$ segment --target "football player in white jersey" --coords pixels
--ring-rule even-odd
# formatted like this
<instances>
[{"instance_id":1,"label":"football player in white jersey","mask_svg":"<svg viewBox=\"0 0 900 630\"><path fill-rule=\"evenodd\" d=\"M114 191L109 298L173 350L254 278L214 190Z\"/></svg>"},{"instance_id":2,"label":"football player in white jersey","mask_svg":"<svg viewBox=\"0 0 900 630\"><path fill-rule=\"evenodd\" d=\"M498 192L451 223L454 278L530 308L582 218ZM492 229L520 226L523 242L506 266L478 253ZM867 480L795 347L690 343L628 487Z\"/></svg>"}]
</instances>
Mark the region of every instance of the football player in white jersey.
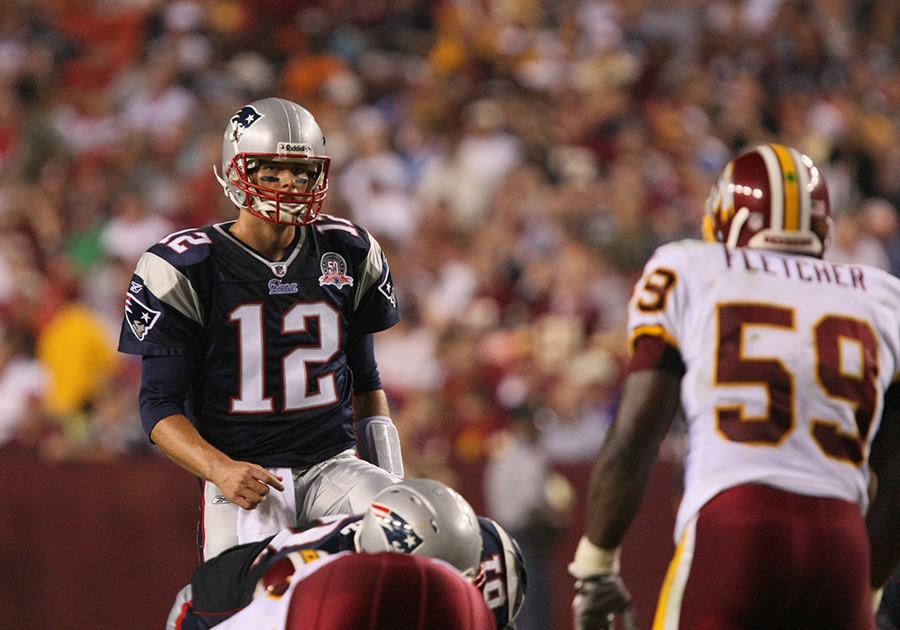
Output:
<instances>
[{"instance_id":1,"label":"football player in white jersey","mask_svg":"<svg viewBox=\"0 0 900 630\"><path fill-rule=\"evenodd\" d=\"M872 628L870 587L882 584L898 552L884 531L896 517L887 506L896 500L896 458L880 455L897 451L896 386L900 356L900 280L880 270L863 266L831 264L822 260L832 222L825 178L808 156L781 144L757 146L727 164L708 197L703 241L686 240L661 246L647 263L629 304L630 361L617 417L599 455L590 483L585 531L569 570L577 578L574 609L577 629L610 628L615 616L630 609L630 597L619 575L619 546L639 507L659 445L680 405L686 417L689 445L685 463L685 488L676 521L676 550L658 602L654 629ZM869 513L871 550L864 515L869 506L870 466L882 486Z\"/></svg>"},{"instance_id":2,"label":"football player in white jersey","mask_svg":"<svg viewBox=\"0 0 900 630\"><path fill-rule=\"evenodd\" d=\"M290 576L279 576L273 567L269 592L257 597L246 607L220 625L221 629L240 630L259 628L278 630L354 630L365 628L372 630L429 630L443 628L458 630L494 630L495 623L479 591L451 565L433 558L386 552L367 554L344 552L300 566Z\"/></svg>"},{"instance_id":3,"label":"football player in white jersey","mask_svg":"<svg viewBox=\"0 0 900 630\"><path fill-rule=\"evenodd\" d=\"M501 630L513 630L524 600L526 587L526 568L518 545L499 524L485 517L477 516L462 496L437 480L407 479L382 490L363 514L324 517L304 529L288 528L256 542L233 547L198 567L188 585L180 591L170 612L166 628L170 630L205 630L217 626L289 577L299 574L307 563L346 552L373 553L388 551L435 558L448 562L477 587Z\"/></svg>"}]
</instances>

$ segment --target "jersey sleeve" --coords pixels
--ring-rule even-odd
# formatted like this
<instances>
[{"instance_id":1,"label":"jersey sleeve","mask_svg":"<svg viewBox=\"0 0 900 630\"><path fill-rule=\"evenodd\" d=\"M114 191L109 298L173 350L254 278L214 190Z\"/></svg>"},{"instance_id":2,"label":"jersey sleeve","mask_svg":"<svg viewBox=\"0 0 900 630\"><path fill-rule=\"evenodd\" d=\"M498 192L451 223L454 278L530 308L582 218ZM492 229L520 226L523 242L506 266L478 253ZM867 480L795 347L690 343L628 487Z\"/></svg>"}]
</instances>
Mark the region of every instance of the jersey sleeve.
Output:
<instances>
[{"instance_id":1,"label":"jersey sleeve","mask_svg":"<svg viewBox=\"0 0 900 630\"><path fill-rule=\"evenodd\" d=\"M374 333L391 327L399 321L400 315L392 277L387 258L377 240L369 234L367 255L360 261L356 274L359 279L359 285L354 295L352 327L359 333Z\"/></svg>"},{"instance_id":2,"label":"jersey sleeve","mask_svg":"<svg viewBox=\"0 0 900 630\"><path fill-rule=\"evenodd\" d=\"M192 267L179 265L169 257L153 248L141 256L138 262L125 298L124 316L120 333L118 349L123 353L156 356L173 356L190 354L203 334L204 310L200 296L195 288L198 274Z\"/></svg>"},{"instance_id":3,"label":"jersey sleeve","mask_svg":"<svg viewBox=\"0 0 900 630\"><path fill-rule=\"evenodd\" d=\"M233 547L199 566L192 577L192 606L196 615L214 620L218 622L249 604L252 599L256 584L266 567L256 563L257 558L266 550L274 536L270 536L262 540Z\"/></svg>"},{"instance_id":4,"label":"jersey sleeve","mask_svg":"<svg viewBox=\"0 0 900 630\"><path fill-rule=\"evenodd\" d=\"M686 292L681 250L684 246L681 242L659 247L645 266L641 277L635 286L629 305L628 330L628 342L631 359L628 372L644 369L662 369L681 374L685 372L679 344L680 331Z\"/></svg>"}]
</instances>

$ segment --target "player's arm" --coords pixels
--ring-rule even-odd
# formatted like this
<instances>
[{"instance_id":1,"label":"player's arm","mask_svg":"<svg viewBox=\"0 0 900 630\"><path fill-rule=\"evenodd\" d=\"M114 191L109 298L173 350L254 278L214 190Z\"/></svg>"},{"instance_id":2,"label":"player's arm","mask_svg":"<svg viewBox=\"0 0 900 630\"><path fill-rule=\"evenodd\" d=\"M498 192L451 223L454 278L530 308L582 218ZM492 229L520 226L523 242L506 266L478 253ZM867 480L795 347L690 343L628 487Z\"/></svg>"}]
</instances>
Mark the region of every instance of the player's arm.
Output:
<instances>
[{"instance_id":1,"label":"player's arm","mask_svg":"<svg viewBox=\"0 0 900 630\"><path fill-rule=\"evenodd\" d=\"M233 460L204 439L193 424L184 414L184 402L194 363L189 358L178 356L145 356L142 360L142 376L140 403L142 423L150 438L175 463L196 476L213 482L231 502L245 509L252 509L267 495L269 486L283 491L282 480L256 464Z\"/></svg>"},{"instance_id":2,"label":"player's arm","mask_svg":"<svg viewBox=\"0 0 900 630\"><path fill-rule=\"evenodd\" d=\"M170 459L193 474L214 483L229 501L245 509L253 509L268 494L270 485L280 491L284 489L281 478L276 476L257 464L233 460L204 440L189 419L183 415L173 415L160 420L151 432L151 438Z\"/></svg>"},{"instance_id":3,"label":"player's arm","mask_svg":"<svg viewBox=\"0 0 900 630\"><path fill-rule=\"evenodd\" d=\"M354 391L353 404L357 447L360 457L398 476L403 477L403 466L399 435L391 418L387 396L382 388L375 358L372 334L360 334L350 331L346 350L348 362L354 377Z\"/></svg>"},{"instance_id":4,"label":"player's arm","mask_svg":"<svg viewBox=\"0 0 900 630\"><path fill-rule=\"evenodd\" d=\"M627 628L634 624L630 595L619 575L620 545L640 506L660 444L667 433L680 404L680 385L683 367L678 351L658 337L639 337L624 384L616 418L608 433L593 469L589 485L585 534L580 541L569 570L576 579L576 594L573 604L576 626L580 630L588 630L612 627L614 615L622 613Z\"/></svg>"},{"instance_id":5,"label":"player's arm","mask_svg":"<svg viewBox=\"0 0 900 630\"><path fill-rule=\"evenodd\" d=\"M895 382L885 394L884 410L879 430L873 442L869 461L876 480L876 490L875 497L867 513L866 522L869 535L871 555L871 585L877 590L884 585L890 573L900 563L900 455L900 383Z\"/></svg>"},{"instance_id":6,"label":"player's arm","mask_svg":"<svg viewBox=\"0 0 900 630\"><path fill-rule=\"evenodd\" d=\"M589 487L586 529L586 536L593 544L606 549L615 549L619 546L641 503L659 446L666 434L679 407L680 376L666 370L650 369L629 373L624 384L618 414L606 439L593 469Z\"/></svg>"}]
</instances>

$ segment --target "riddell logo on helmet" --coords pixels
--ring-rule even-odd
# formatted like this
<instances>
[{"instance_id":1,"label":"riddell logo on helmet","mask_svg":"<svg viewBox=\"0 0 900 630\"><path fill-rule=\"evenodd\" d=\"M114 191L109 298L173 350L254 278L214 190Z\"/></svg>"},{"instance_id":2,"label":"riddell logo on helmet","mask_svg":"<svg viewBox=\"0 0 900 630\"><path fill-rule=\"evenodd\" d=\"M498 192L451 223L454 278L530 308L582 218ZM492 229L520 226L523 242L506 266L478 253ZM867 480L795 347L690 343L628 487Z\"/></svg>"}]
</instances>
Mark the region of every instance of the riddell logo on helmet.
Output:
<instances>
[{"instance_id":1,"label":"riddell logo on helmet","mask_svg":"<svg viewBox=\"0 0 900 630\"><path fill-rule=\"evenodd\" d=\"M311 145L304 143L297 143L279 142L277 146L277 151L279 155L298 154L302 154L307 156L312 154L312 150Z\"/></svg>"},{"instance_id":2,"label":"riddell logo on helmet","mask_svg":"<svg viewBox=\"0 0 900 630\"><path fill-rule=\"evenodd\" d=\"M765 243L773 245L807 245L812 243L812 237L805 235L791 235L766 233L763 236Z\"/></svg>"}]
</instances>

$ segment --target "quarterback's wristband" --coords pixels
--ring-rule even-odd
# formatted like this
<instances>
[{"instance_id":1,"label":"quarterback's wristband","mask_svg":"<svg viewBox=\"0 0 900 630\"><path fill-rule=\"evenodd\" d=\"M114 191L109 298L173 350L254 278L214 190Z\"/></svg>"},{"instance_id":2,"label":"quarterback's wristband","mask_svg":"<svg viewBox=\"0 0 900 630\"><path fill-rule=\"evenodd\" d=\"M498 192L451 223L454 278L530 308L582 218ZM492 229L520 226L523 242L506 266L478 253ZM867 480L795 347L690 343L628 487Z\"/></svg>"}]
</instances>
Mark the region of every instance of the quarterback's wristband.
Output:
<instances>
[{"instance_id":1,"label":"quarterback's wristband","mask_svg":"<svg viewBox=\"0 0 900 630\"><path fill-rule=\"evenodd\" d=\"M573 561L568 566L569 574L578 579L583 579L589 576L605 574L618 574L620 570L620 562L621 548L605 549L594 544L586 536L582 536L577 547Z\"/></svg>"},{"instance_id":2,"label":"quarterback's wristband","mask_svg":"<svg viewBox=\"0 0 900 630\"><path fill-rule=\"evenodd\" d=\"M361 458L383 469L392 474L402 478L404 473L399 436L395 426L390 418L386 416L371 416L359 420L356 424L356 440L358 452Z\"/></svg>"}]
</instances>

